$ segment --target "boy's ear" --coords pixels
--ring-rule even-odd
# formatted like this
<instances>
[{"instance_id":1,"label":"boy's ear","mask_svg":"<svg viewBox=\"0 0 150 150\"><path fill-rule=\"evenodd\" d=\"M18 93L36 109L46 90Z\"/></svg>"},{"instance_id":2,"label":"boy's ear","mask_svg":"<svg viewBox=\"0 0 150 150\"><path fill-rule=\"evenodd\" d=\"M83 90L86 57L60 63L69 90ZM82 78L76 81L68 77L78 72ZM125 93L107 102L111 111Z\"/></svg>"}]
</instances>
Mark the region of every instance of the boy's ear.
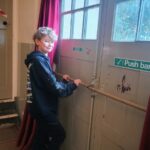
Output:
<instances>
[{"instance_id":1,"label":"boy's ear","mask_svg":"<svg viewBox=\"0 0 150 150\"><path fill-rule=\"evenodd\" d=\"M41 40L35 39L35 44L38 45L39 45L40 41Z\"/></svg>"}]
</instances>

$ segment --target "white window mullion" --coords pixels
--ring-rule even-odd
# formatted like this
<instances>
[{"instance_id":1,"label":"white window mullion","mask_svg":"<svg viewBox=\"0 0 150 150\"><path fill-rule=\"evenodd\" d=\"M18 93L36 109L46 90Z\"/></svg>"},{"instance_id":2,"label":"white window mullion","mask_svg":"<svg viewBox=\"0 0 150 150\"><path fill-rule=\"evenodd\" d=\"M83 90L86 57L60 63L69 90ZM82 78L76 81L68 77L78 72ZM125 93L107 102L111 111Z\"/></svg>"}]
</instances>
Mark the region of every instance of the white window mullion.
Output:
<instances>
[{"instance_id":1,"label":"white window mullion","mask_svg":"<svg viewBox=\"0 0 150 150\"><path fill-rule=\"evenodd\" d=\"M84 11L83 22L82 34L82 38L85 39L86 35L87 25L87 10Z\"/></svg>"}]
</instances>

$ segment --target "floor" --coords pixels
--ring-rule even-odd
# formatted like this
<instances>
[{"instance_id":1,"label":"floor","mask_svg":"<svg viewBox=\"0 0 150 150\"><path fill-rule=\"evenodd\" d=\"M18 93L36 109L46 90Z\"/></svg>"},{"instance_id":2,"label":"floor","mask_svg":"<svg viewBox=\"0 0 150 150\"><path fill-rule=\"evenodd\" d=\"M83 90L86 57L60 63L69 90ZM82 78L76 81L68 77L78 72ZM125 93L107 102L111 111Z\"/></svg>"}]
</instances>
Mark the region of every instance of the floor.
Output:
<instances>
[{"instance_id":1,"label":"floor","mask_svg":"<svg viewBox=\"0 0 150 150\"><path fill-rule=\"evenodd\" d=\"M13 125L8 125L4 126L0 126L0 150L18 150L18 148L16 146L16 142L18 134L18 130L19 131L17 126Z\"/></svg>"}]
</instances>

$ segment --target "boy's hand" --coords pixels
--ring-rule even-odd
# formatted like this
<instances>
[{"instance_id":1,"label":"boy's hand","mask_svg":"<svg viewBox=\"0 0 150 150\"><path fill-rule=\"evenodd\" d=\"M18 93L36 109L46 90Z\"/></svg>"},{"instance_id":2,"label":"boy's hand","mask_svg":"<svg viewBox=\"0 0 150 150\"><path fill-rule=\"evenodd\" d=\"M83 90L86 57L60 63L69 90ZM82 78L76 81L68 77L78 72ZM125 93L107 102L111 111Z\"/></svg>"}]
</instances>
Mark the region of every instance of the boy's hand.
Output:
<instances>
[{"instance_id":1,"label":"boy's hand","mask_svg":"<svg viewBox=\"0 0 150 150\"><path fill-rule=\"evenodd\" d=\"M74 82L76 85L76 86L80 86L78 85L81 84L81 80L79 79L75 79Z\"/></svg>"},{"instance_id":2,"label":"boy's hand","mask_svg":"<svg viewBox=\"0 0 150 150\"><path fill-rule=\"evenodd\" d=\"M63 77L64 80L69 81L70 80L70 76L66 74L64 74Z\"/></svg>"}]
</instances>

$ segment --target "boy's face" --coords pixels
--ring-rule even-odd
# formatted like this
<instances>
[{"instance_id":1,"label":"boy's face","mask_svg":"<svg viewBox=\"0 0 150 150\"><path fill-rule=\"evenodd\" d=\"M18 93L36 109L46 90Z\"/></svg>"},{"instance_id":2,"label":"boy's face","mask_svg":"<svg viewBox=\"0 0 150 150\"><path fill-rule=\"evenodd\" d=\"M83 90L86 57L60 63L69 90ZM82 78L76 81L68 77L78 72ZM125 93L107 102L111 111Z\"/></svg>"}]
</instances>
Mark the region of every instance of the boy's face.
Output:
<instances>
[{"instance_id":1,"label":"boy's face","mask_svg":"<svg viewBox=\"0 0 150 150\"><path fill-rule=\"evenodd\" d=\"M40 40L36 39L35 42L38 48L38 50L39 50L44 53L46 54L52 51L53 47L54 47L54 43L50 38L50 37L46 35L47 36L45 36Z\"/></svg>"}]
</instances>

